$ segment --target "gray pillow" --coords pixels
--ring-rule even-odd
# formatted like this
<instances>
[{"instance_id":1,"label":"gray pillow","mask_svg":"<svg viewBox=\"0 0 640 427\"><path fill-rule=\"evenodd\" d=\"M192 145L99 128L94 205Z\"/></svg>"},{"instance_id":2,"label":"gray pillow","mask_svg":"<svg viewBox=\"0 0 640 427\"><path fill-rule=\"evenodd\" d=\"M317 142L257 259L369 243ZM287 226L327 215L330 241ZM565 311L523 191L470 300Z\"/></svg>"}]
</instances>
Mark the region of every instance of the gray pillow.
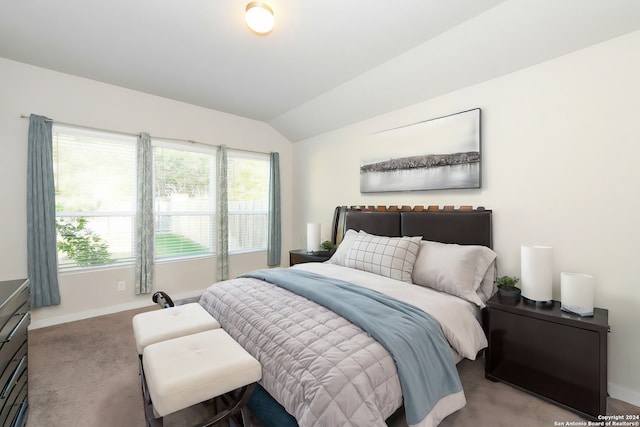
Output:
<instances>
[{"instance_id":1,"label":"gray pillow","mask_svg":"<svg viewBox=\"0 0 640 427\"><path fill-rule=\"evenodd\" d=\"M493 280L486 284L485 276L497 257L494 251L484 246L449 244L428 241L422 241L414 267L412 277L414 284L424 286L462 298L484 308L485 294L491 292L493 285ZM491 287L491 289L481 289L481 285Z\"/></svg>"}]
</instances>

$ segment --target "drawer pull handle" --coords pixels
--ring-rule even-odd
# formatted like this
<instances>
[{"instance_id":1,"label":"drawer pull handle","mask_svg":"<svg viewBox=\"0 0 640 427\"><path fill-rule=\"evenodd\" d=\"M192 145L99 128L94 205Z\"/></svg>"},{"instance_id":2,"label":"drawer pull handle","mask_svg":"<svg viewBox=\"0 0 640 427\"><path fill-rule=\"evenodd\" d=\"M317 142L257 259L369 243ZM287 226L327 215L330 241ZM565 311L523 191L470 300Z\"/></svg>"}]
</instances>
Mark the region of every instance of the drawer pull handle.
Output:
<instances>
[{"instance_id":1,"label":"drawer pull handle","mask_svg":"<svg viewBox=\"0 0 640 427\"><path fill-rule=\"evenodd\" d=\"M4 341L4 342L8 342L12 340L12 339L16 333L21 327L23 323L29 319L29 313L26 313L18 323L13 329Z\"/></svg>"},{"instance_id":2,"label":"drawer pull handle","mask_svg":"<svg viewBox=\"0 0 640 427\"><path fill-rule=\"evenodd\" d=\"M25 425L27 411L28 409L28 404L26 398L25 399L21 404L18 412L12 425L14 427L18 426L21 427Z\"/></svg>"},{"instance_id":3,"label":"drawer pull handle","mask_svg":"<svg viewBox=\"0 0 640 427\"><path fill-rule=\"evenodd\" d=\"M16 383L16 380L20 372L23 365L26 361L27 355L23 355L18 365L14 371L9 381L5 385L0 395L0 399L5 399L9 394L11 390Z\"/></svg>"}]
</instances>

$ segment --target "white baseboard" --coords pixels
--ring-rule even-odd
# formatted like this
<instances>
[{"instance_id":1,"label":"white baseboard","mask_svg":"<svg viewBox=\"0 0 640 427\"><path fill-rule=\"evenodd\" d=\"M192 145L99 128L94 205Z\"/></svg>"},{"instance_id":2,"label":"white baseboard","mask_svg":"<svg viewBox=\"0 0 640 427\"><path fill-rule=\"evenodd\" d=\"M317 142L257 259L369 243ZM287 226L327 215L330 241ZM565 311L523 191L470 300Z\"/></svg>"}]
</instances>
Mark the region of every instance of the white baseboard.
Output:
<instances>
[{"instance_id":1,"label":"white baseboard","mask_svg":"<svg viewBox=\"0 0 640 427\"><path fill-rule=\"evenodd\" d=\"M640 392L623 387L610 383L608 385L608 390L611 397L621 400L636 406L640 406Z\"/></svg>"},{"instance_id":2,"label":"white baseboard","mask_svg":"<svg viewBox=\"0 0 640 427\"><path fill-rule=\"evenodd\" d=\"M54 317L32 322L27 329L31 330L51 326L94 317L115 313L128 310L150 306L154 305L150 298L147 299L124 304L80 312L62 316ZM177 300L195 297L201 295L202 291L191 291L185 293L172 295L172 299Z\"/></svg>"}]
</instances>

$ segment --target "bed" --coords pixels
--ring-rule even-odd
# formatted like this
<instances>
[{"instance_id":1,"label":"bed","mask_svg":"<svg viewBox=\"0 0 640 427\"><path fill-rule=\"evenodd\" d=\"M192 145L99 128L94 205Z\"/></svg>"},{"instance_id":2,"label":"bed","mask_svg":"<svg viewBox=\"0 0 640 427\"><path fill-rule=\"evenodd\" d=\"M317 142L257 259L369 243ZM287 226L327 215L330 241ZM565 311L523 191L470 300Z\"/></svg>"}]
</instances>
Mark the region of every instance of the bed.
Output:
<instances>
[{"instance_id":1,"label":"bed","mask_svg":"<svg viewBox=\"0 0 640 427\"><path fill-rule=\"evenodd\" d=\"M220 323L225 330L263 365L263 376L253 409L265 425L327 426L386 426L385 420L402 407L405 411L408 425L424 427L436 426L443 418L464 406L466 400L454 365L464 358L473 359L487 345L480 314L485 302L494 292L495 254L492 249L491 211L483 208L341 207L335 209L332 238L339 246L327 263L307 263L284 269L261 270L210 286L199 301Z\"/></svg>"}]
</instances>

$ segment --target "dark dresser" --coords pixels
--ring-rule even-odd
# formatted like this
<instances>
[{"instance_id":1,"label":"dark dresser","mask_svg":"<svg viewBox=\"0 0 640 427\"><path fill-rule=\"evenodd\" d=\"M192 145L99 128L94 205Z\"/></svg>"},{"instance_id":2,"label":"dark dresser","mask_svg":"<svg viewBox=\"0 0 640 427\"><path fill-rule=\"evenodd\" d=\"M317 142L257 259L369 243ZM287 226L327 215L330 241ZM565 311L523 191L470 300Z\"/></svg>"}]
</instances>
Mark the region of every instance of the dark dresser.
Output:
<instances>
[{"instance_id":1,"label":"dark dresser","mask_svg":"<svg viewBox=\"0 0 640 427\"><path fill-rule=\"evenodd\" d=\"M30 295L28 279L0 281L0 410L0 426L20 427L26 425L28 409L27 343L27 329L30 322Z\"/></svg>"}]
</instances>

